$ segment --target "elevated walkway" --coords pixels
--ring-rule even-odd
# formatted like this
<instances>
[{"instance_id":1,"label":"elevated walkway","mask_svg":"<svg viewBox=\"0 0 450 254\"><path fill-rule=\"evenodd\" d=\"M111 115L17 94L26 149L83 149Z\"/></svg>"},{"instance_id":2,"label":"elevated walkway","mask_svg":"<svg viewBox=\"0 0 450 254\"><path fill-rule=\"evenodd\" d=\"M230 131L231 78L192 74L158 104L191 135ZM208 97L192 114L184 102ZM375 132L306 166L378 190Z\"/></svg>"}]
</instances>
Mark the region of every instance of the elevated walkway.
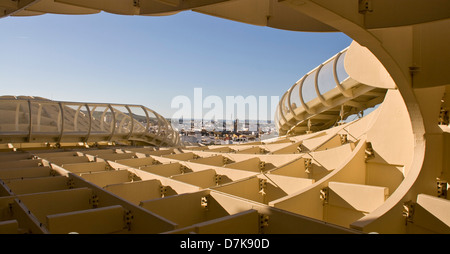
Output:
<instances>
[{"instance_id":1,"label":"elevated walkway","mask_svg":"<svg viewBox=\"0 0 450 254\"><path fill-rule=\"evenodd\" d=\"M344 63L348 48L335 55L305 75L292 86L282 97L277 108L275 119L280 135L297 135L324 130L334 126L343 121L351 115L360 114L365 110L381 103L385 96L387 89L378 87L371 84L364 84L350 77L345 68Z\"/></svg>"},{"instance_id":2,"label":"elevated walkway","mask_svg":"<svg viewBox=\"0 0 450 254\"><path fill-rule=\"evenodd\" d=\"M105 141L129 144L129 142L141 143L154 146L180 146L179 136L166 119L149 108L138 105L109 104L93 103L65 102L54 101L38 97L18 96L1 96L0 101L0 112L2 116L0 120L0 139L2 143L63 143L77 142L92 143Z\"/></svg>"}]
</instances>

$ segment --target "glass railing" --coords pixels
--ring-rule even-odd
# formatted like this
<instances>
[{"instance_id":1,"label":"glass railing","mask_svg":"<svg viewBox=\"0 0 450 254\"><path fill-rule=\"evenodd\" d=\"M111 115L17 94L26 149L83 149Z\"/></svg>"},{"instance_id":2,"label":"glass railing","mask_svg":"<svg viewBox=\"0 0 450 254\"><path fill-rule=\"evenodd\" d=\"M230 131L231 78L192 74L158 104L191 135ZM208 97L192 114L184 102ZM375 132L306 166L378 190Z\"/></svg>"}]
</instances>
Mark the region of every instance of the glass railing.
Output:
<instances>
[{"instance_id":1,"label":"glass railing","mask_svg":"<svg viewBox=\"0 0 450 254\"><path fill-rule=\"evenodd\" d=\"M1 142L42 142L46 141L55 142L96 142L100 141L133 140L148 141L153 144L161 144L171 146L179 146L179 136L166 119L152 110L140 105L111 104L97 103L62 102L48 100L43 98L2 96L0 100L0 136Z\"/></svg>"}]
</instances>

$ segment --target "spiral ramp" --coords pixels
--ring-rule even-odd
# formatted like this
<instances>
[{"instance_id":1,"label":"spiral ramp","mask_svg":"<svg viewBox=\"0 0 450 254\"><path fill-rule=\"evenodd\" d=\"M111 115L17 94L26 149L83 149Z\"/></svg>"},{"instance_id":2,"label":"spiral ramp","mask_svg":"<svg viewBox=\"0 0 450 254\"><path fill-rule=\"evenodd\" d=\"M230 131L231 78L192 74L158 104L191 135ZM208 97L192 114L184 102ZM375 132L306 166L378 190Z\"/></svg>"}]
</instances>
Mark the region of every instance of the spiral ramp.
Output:
<instances>
[{"instance_id":1,"label":"spiral ramp","mask_svg":"<svg viewBox=\"0 0 450 254\"><path fill-rule=\"evenodd\" d=\"M447 194L449 135L447 110L449 101L445 74L440 78L429 78L427 88L424 81L430 71L426 66L433 66L435 71L444 68L437 64L448 55L445 51L440 55L435 52L446 47L449 35L443 35L434 48L421 48L427 46L432 33L448 26L447 2L431 3L412 1L405 5L409 17L387 12L389 1L380 1L372 6L370 1L360 1L354 6L347 1L343 5L357 7L356 15L330 3L312 0L298 1L209 0L199 1L160 0L127 2L123 1L51 0L29 1L0 1L4 16L24 16L48 13L75 14L93 14L102 11L131 15L163 15L190 10L252 24L301 31L343 31L364 42L365 47L355 43L304 76L287 91L280 102L276 118L281 136L275 139L239 145L216 145L203 147L139 146L97 142L95 147L79 146L75 143L57 143L70 136L60 130L41 146L28 142L37 135L32 127L23 126L22 140L3 141L3 151L0 155L0 232L5 233L223 233L422 233L450 233L450 202ZM404 41L421 41L410 52L421 49L420 57L427 60L427 51L434 62L421 61L422 74L417 66L409 66L410 75L416 75L414 86L400 75L410 53L397 54L398 45L389 44L399 38ZM378 105L371 113L352 121L347 120L350 115ZM12 128L16 131L22 120L16 117ZM259 7L249 16L247 6ZM411 37L409 29L423 29ZM15 117L22 107L16 107L11 115ZM383 19L377 19L377 12L384 14ZM364 24L359 24L361 15L365 17ZM339 72L339 66L344 66L345 72ZM86 138L85 133L75 138ZM412 10L421 10L422 15Z\"/></svg>"}]
</instances>

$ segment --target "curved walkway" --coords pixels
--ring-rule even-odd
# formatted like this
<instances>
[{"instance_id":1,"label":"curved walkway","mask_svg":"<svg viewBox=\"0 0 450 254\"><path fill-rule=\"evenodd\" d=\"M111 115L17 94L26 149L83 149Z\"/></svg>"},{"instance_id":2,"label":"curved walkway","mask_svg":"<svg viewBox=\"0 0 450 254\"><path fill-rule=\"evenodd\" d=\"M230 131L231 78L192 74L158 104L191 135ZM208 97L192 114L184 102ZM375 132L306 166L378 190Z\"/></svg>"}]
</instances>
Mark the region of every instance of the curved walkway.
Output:
<instances>
[{"instance_id":1,"label":"curved walkway","mask_svg":"<svg viewBox=\"0 0 450 254\"><path fill-rule=\"evenodd\" d=\"M175 147L180 145L180 139L178 134L164 117L144 106L136 105L69 102L54 101L43 98L24 96L1 96L0 101L0 111L2 115L0 122L0 138L3 143L13 143L28 142L32 143L45 142L54 142L58 143L67 142L99 142L103 141L114 142L127 142L132 141L157 146L170 146Z\"/></svg>"}]
</instances>

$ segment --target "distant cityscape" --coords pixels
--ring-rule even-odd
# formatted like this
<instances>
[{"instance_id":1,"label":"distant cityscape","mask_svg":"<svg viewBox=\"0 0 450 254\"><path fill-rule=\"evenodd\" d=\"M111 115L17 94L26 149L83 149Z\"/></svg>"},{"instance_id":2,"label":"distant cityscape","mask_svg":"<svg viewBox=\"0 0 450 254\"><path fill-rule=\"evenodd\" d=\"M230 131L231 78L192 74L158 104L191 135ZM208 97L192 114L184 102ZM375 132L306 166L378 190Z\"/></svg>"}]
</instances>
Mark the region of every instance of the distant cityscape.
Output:
<instances>
[{"instance_id":1,"label":"distant cityscape","mask_svg":"<svg viewBox=\"0 0 450 254\"><path fill-rule=\"evenodd\" d=\"M236 144L259 141L277 137L278 133L275 125L273 121L245 120L240 121L239 119L232 120L216 120L194 119L171 119L172 125L180 134L181 141L188 144L214 145L229 144Z\"/></svg>"}]
</instances>

